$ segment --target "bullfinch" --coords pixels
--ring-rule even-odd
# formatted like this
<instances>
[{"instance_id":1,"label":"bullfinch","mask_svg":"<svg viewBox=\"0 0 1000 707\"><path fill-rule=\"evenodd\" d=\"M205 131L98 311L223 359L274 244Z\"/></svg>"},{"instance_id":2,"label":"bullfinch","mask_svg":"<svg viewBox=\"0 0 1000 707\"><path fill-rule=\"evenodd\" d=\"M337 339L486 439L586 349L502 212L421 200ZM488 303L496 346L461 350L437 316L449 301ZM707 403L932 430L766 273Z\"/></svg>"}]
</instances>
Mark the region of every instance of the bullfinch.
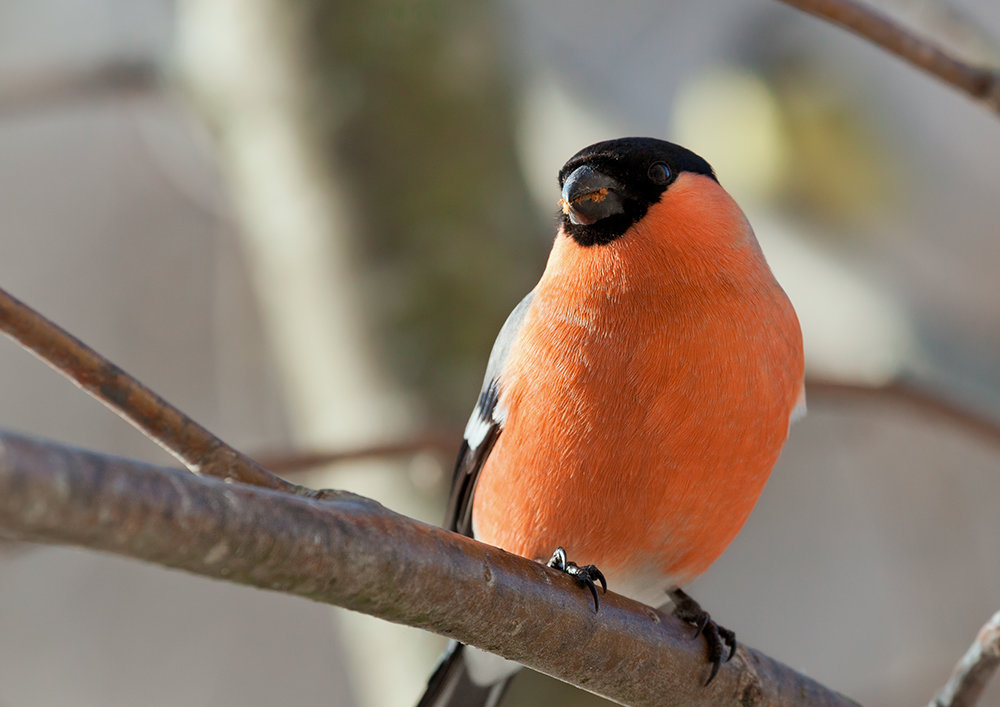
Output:
<instances>
[{"instance_id":1,"label":"bullfinch","mask_svg":"<svg viewBox=\"0 0 1000 707\"><path fill-rule=\"evenodd\" d=\"M751 512L780 453L792 420L804 410L802 333L793 307L770 271L749 223L705 160L683 147L653 138L623 138L590 145L573 156L560 170L561 210L555 242L540 282L515 308L502 327L488 361L484 383L465 432L454 475L447 515L448 528L525 557L541 560L570 573L597 598L596 584L608 580L617 592L655 607L673 601L673 613L704 635L712 677L735 650L735 634L717 625L681 587L703 573L734 539ZM453 643L432 677L418 707L497 705L517 665L473 648ZM573 557L593 564L579 566L567 560L565 547Z\"/></svg>"}]
</instances>

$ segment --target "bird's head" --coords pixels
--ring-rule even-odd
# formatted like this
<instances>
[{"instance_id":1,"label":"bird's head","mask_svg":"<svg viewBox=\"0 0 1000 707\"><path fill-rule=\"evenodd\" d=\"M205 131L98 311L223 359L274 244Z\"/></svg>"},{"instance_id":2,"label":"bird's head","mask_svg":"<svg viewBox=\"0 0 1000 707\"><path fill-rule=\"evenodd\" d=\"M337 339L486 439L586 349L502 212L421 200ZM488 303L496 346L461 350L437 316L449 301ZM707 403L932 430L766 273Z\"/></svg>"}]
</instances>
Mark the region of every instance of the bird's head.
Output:
<instances>
[{"instance_id":1,"label":"bird's head","mask_svg":"<svg viewBox=\"0 0 1000 707\"><path fill-rule=\"evenodd\" d=\"M652 138L637 138L631 137L600 142L585 148L572 157L560 170L559 181L561 189L562 230L581 246L605 245L622 236L633 224L637 223L683 173L695 173L716 180L711 166L695 153L672 143Z\"/></svg>"}]
</instances>

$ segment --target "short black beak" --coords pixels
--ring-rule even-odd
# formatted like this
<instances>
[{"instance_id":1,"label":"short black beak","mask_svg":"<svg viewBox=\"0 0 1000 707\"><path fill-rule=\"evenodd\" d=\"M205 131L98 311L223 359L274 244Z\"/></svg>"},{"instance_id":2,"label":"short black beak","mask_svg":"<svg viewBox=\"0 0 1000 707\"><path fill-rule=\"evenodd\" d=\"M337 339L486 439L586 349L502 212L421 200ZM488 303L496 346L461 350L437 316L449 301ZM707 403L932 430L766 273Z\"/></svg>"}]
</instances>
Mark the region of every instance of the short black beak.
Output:
<instances>
[{"instance_id":1,"label":"short black beak","mask_svg":"<svg viewBox=\"0 0 1000 707\"><path fill-rule=\"evenodd\" d=\"M588 226L611 215L623 213L624 209L621 194L621 186L618 181L584 164L572 172L566 179L563 185L561 204L564 212L573 224Z\"/></svg>"}]
</instances>

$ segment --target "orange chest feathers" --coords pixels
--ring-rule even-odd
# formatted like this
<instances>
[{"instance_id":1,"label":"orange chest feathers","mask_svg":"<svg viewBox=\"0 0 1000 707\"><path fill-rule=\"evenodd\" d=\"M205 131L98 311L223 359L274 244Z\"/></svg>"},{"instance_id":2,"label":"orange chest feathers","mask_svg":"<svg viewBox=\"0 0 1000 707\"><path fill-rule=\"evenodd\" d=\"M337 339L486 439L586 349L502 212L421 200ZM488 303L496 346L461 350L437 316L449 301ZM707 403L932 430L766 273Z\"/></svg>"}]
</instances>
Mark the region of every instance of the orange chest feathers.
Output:
<instances>
[{"instance_id":1,"label":"orange chest feathers","mask_svg":"<svg viewBox=\"0 0 1000 707\"><path fill-rule=\"evenodd\" d=\"M670 194L623 237L605 246L585 248L560 235L500 377L500 404L508 411L505 426L481 473L474 497L473 525L476 538L527 557L545 559L560 544L579 562L597 564L626 593L641 596L646 582L680 584L702 573L736 536L754 506L788 433L789 417L801 393L803 370L801 336L793 309L769 271L738 208L722 190L689 189L678 180Z\"/></svg>"}]
</instances>

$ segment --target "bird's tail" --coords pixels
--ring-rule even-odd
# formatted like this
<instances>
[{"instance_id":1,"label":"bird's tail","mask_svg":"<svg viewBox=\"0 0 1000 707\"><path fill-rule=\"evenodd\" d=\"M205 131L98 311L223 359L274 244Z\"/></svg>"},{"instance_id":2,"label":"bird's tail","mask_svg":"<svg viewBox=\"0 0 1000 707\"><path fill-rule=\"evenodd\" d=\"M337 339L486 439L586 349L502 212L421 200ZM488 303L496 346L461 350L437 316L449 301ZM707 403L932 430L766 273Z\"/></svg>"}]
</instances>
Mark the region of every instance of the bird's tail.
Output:
<instances>
[{"instance_id":1,"label":"bird's tail","mask_svg":"<svg viewBox=\"0 0 1000 707\"><path fill-rule=\"evenodd\" d=\"M499 704L511 678L507 676L492 684L482 685L478 684L471 679L465 658L465 645L455 642L451 642L440 663L429 679L427 689L416 707L495 707Z\"/></svg>"}]
</instances>

